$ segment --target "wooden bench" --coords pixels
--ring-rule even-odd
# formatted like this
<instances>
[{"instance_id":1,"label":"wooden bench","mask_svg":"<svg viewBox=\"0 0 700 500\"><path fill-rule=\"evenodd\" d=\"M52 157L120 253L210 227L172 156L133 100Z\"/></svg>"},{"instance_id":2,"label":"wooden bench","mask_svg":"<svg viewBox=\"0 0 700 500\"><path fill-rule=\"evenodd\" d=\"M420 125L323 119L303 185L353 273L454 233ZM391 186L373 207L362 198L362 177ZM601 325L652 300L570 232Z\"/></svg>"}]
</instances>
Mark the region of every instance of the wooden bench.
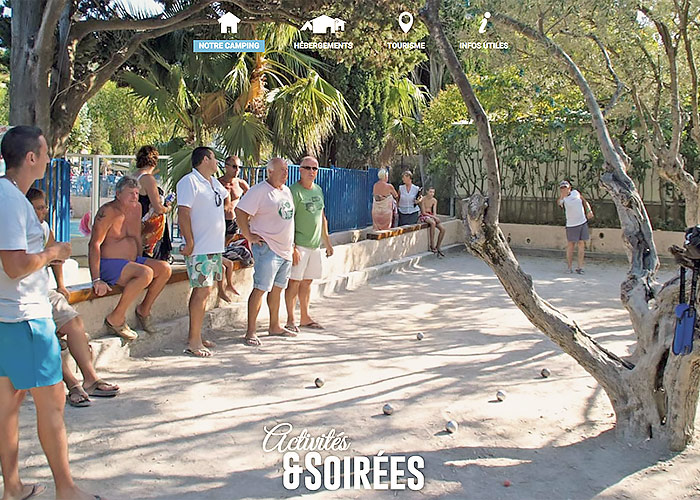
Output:
<instances>
[{"instance_id":1,"label":"wooden bench","mask_svg":"<svg viewBox=\"0 0 700 500\"><path fill-rule=\"evenodd\" d=\"M67 287L70 293L69 298L69 303L72 304L101 298L121 294L123 288L118 285L111 286L111 291L100 297L94 294L91 283L83 283L85 284L75 285ZM167 284L172 284L188 280L186 268L184 264L177 264L172 266L173 272ZM233 261L234 271L245 268L240 261Z\"/></svg>"},{"instance_id":2,"label":"wooden bench","mask_svg":"<svg viewBox=\"0 0 700 500\"><path fill-rule=\"evenodd\" d=\"M418 224L401 226L394 228L386 230L375 231L371 231L367 232L366 238L370 240L380 240L423 229L430 227L428 223L420 223Z\"/></svg>"}]
</instances>

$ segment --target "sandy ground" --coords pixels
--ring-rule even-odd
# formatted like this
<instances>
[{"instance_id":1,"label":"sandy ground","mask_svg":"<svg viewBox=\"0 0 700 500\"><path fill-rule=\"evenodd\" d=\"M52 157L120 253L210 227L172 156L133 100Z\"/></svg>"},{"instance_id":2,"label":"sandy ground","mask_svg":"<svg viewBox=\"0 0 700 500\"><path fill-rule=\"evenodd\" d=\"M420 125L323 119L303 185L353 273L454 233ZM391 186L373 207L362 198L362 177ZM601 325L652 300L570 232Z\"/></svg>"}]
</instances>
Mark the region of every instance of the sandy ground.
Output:
<instances>
[{"instance_id":1,"label":"sandy ground","mask_svg":"<svg viewBox=\"0 0 700 500\"><path fill-rule=\"evenodd\" d=\"M597 383L551 342L533 328L507 298L497 280L483 263L461 252L440 260L427 259L419 268L383 277L360 289L315 302L315 318L329 327L325 333L305 333L295 340L263 338L263 348L251 349L240 344L241 326L210 333L219 343L215 359L201 360L179 356L180 345L164 346L147 358L129 360L104 376L121 384L124 393L114 400L96 400L89 409L66 409L73 471L83 487L112 499L159 499L330 498L575 499L700 499L700 446L676 455L655 449L652 443L621 443L614 438L612 409ZM334 429L350 437L349 455L420 455L425 461L423 491L285 490L282 485L282 454L262 451L263 429L284 421L294 425L293 436L305 428L315 437ZM562 262L535 257L522 259L523 267L535 277L539 291L617 353L627 352L631 339L629 323L617 297L624 269L620 264L591 263L585 276L564 275ZM35 436L32 402L23 406L21 464L24 479L50 485L50 473ZM442 430L449 419L459 422L459 432L450 435ZM392 417L382 415L382 405L390 401L395 407ZM504 402L494 401L498 389L508 392ZM546 380L538 375L544 366L553 374ZM319 375L326 383L320 390L312 384ZM425 340L416 341L416 331L425 331Z\"/></svg>"}]
</instances>

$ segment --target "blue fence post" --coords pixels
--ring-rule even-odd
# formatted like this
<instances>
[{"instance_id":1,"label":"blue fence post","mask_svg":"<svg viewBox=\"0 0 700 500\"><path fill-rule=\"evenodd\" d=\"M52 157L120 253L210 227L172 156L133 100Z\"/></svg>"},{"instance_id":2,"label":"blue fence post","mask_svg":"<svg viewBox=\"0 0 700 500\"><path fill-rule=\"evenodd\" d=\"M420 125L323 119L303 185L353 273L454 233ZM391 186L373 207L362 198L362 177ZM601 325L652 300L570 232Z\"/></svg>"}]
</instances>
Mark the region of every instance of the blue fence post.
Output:
<instances>
[{"instance_id":1,"label":"blue fence post","mask_svg":"<svg viewBox=\"0 0 700 500\"><path fill-rule=\"evenodd\" d=\"M43 178L38 180L34 183L34 187L41 189L45 192L47 200L47 205L49 210L48 221L50 227L54 233L56 240L62 242L70 242L70 163L64 159L53 159Z\"/></svg>"}]
</instances>

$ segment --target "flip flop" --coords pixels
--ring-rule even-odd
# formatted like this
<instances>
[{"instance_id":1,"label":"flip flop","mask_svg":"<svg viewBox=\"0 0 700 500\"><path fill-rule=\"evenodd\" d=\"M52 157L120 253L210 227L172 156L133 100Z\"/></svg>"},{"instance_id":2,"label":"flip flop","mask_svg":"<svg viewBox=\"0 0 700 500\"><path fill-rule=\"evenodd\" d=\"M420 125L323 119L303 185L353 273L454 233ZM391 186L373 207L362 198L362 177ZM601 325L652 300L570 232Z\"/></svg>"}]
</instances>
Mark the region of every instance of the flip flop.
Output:
<instances>
[{"instance_id":1,"label":"flip flop","mask_svg":"<svg viewBox=\"0 0 700 500\"><path fill-rule=\"evenodd\" d=\"M36 497L42 494L46 489L45 487L37 483L38 484L32 484L30 493L22 498L21 500L27 500L31 498Z\"/></svg>"},{"instance_id":2,"label":"flip flop","mask_svg":"<svg viewBox=\"0 0 700 500\"><path fill-rule=\"evenodd\" d=\"M259 338L256 336L257 337L247 338L244 339L244 343L245 345L254 347L261 346L262 344Z\"/></svg>"},{"instance_id":3,"label":"flip flop","mask_svg":"<svg viewBox=\"0 0 700 500\"><path fill-rule=\"evenodd\" d=\"M67 396L66 397L66 401L70 406L77 407L86 407L92 405L88 395L80 384L76 384L76 385L70 388Z\"/></svg>"},{"instance_id":4,"label":"flip flop","mask_svg":"<svg viewBox=\"0 0 700 500\"><path fill-rule=\"evenodd\" d=\"M300 333L299 327L293 324L287 324L283 327L286 329L291 331L295 333Z\"/></svg>"},{"instance_id":5,"label":"flip flop","mask_svg":"<svg viewBox=\"0 0 700 500\"><path fill-rule=\"evenodd\" d=\"M84 387L85 392L90 396L99 397L109 398L114 397L120 393L120 389L112 384L110 384L101 379L99 379L87 387ZM100 385L105 386L112 386L112 389L100 389L99 387Z\"/></svg>"},{"instance_id":6,"label":"flip flop","mask_svg":"<svg viewBox=\"0 0 700 500\"><path fill-rule=\"evenodd\" d=\"M326 330L323 326L318 323L314 321L311 322L311 323L300 325L300 328L305 328L317 330Z\"/></svg>"},{"instance_id":7,"label":"flip flop","mask_svg":"<svg viewBox=\"0 0 700 500\"><path fill-rule=\"evenodd\" d=\"M108 330L114 334L128 341L132 341L138 338L138 334L131 329L126 323L126 322L121 325L117 326L112 325L105 317L104 324Z\"/></svg>"},{"instance_id":8,"label":"flip flop","mask_svg":"<svg viewBox=\"0 0 700 500\"><path fill-rule=\"evenodd\" d=\"M198 349L194 349L188 348L183 351L184 354L194 357L199 358L208 358L212 356L212 352L206 347L203 347Z\"/></svg>"},{"instance_id":9,"label":"flip flop","mask_svg":"<svg viewBox=\"0 0 700 500\"><path fill-rule=\"evenodd\" d=\"M285 327L283 327L281 332L276 333L268 332L269 337L270 336L285 337L297 337L297 333Z\"/></svg>"}]
</instances>

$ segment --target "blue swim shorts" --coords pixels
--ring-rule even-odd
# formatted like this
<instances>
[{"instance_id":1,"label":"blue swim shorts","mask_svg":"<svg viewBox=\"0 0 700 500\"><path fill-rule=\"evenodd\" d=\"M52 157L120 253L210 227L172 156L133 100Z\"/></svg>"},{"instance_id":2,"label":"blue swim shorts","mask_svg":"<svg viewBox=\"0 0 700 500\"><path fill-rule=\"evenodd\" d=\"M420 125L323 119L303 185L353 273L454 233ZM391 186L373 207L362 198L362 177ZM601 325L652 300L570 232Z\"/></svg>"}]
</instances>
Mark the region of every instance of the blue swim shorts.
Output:
<instances>
[{"instance_id":1,"label":"blue swim shorts","mask_svg":"<svg viewBox=\"0 0 700 500\"><path fill-rule=\"evenodd\" d=\"M100 260L100 278L109 285L112 286L116 284L120 277L123 269L131 261L124 259L116 259L104 258ZM142 256L137 256L135 262L139 264L145 264L147 259Z\"/></svg>"},{"instance_id":2,"label":"blue swim shorts","mask_svg":"<svg viewBox=\"0 0 700 500\"><path fill-rule=\"evenodd\" d=\"M264 291L270 292L274 286L284 289L286 289L292 266L292 261L284 259L271 250L267 243L261 245L253 244L251 245L254 262L254 288Z\"/></svg>"},{"instance_id":3,"label":"blue swim shorts","mask_svg":"<svg viewBox=\"0 0 700 500\"><path fill-rule=\"evenodd\" d=\"M62 381L60 346L56 335L55 324L51 318L41 318L15 323L0 323L0 377L8 377L16 390L25 390L37 387L51 386Z\"/></svg>"}]
</instances>

